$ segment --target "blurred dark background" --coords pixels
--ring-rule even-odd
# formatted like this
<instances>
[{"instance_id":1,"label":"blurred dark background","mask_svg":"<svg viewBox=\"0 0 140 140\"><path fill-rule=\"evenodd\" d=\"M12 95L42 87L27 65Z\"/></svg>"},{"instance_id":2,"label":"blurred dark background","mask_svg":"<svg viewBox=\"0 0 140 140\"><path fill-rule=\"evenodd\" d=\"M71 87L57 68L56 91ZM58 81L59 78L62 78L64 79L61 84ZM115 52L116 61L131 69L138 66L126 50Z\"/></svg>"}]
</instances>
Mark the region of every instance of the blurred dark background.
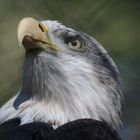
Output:
<instances>
[{"instance_id":1,"label":"blurred dark background","mask_svg":"<svg viewBox=\"0 0 140 140\"><path fill-rule=\"evenodd\" d=\"M22 65L24 57L24 50L18 47L16 35L17 27L19 21L24 17L30 16L40 20L48 19L57 20L68 26L76 28L87 33L91 35L99 41L107 50L114 60L118 66L120 70L122 81L123 91L125 99L124 100L125 102L122 116L123 126L120 131L123 140L139 140L140 134L140 70L140 1L136 0L81 0L15 0L0 0L0 106L5 102L17 92L20 87L21 83Z\"/></svg>"}]
</instances>

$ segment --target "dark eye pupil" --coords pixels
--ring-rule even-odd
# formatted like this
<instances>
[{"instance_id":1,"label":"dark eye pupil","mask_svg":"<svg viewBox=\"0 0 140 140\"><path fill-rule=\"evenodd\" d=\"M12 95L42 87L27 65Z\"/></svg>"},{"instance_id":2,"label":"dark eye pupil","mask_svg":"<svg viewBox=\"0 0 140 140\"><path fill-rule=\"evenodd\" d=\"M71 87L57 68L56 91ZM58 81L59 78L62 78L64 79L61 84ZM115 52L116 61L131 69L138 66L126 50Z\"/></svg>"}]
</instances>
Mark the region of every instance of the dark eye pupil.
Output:
<instances>
[{"instance_id":1,"label":"dark eye pupil","mask_svg":"<svg viewBox=\"0 0 140 140\"><path fill-rule=\"evenodd\" d=\"M77 46L77 42L75 41L73 41L71 42L72 46Z\"/></svg>"}]
</instances>

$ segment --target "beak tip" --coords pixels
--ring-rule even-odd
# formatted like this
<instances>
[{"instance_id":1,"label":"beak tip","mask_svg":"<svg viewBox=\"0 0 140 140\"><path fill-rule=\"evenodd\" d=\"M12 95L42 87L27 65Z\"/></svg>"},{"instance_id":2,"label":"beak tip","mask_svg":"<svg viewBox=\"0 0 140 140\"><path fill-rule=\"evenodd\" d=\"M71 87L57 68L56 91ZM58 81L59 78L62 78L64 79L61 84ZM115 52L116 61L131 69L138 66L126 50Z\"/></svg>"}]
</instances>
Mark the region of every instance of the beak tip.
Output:
<instances>
[{"instance_id":1,"label":"beak tip","mask_svg":"<svg viewBox=\"0 0 140 140\"><path fill-rule=\"evenodd\" d=\"M19 46L22 47L23 46L22 43L23 40L26 35L32 35L33 30L34 31L33 27L34 29L36 25L37 27L38 22L39 21L37 21L33 18L29 17L25 17L27 18L24 18L19 22L17 32L17 37Z\"/></svg>"},{"instance_id":2,"label":"beak tip","mask_svg":"<svg viewBox=\"0 0 140 140\"><path fill-rule=\"evenodd\" d=\"M45 41L47 37L46 34L48 31L48 27L44 22L35 20L34 18L28 17L27 18L23 18L19 23L17 31L17 38L19 47L23 47L28 50L28 49L33 48L39 47L38 46L40 42L45 42L44 39Z\"/></svg>"}]
</instances>

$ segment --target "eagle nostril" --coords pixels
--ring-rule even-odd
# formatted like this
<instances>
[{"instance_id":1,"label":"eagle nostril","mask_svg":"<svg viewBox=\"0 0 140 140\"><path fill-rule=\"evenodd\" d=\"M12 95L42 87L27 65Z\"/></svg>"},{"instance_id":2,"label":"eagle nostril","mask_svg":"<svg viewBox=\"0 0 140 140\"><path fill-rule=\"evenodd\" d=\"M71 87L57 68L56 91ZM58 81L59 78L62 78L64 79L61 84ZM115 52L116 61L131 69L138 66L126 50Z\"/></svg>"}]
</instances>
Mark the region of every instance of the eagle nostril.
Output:
<instances>
[{"instance_id":1,"label":"eagle nostril","mask_svg":"<svg viewBox=\"0 0 140 140\"><path fill-rule=\"evenodd\" d=\"M39 23L39 25L38 25L42 32L46 32L45 31L42 25Z\"/></svg>"}]
</instances>

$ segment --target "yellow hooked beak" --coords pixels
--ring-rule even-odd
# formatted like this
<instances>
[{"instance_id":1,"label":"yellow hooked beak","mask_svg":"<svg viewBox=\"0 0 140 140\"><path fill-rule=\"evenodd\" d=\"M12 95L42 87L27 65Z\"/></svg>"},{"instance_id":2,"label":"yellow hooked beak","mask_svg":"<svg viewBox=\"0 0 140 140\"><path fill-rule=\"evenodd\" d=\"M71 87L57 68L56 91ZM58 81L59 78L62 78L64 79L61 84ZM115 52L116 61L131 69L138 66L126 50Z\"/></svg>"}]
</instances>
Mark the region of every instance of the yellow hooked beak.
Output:
<instances>
[{"instance_id":1,"label":"yellow hooked beak","mask_svg":"<svg viewBox=\"0 0 140 140\"><path fill-rule=\"evenodd\" d=\"M49 30L47 26L47 25L42 22L40 22L32 18L28 17L23 19L22 19L19 24L18 27L17 35L19 46L23 46L26 50L37 49L42 49L50 52L51 51L59 51L59 48L51 42L50 38L48 34L48 30Z\"/></svg>"}]
</instances>

